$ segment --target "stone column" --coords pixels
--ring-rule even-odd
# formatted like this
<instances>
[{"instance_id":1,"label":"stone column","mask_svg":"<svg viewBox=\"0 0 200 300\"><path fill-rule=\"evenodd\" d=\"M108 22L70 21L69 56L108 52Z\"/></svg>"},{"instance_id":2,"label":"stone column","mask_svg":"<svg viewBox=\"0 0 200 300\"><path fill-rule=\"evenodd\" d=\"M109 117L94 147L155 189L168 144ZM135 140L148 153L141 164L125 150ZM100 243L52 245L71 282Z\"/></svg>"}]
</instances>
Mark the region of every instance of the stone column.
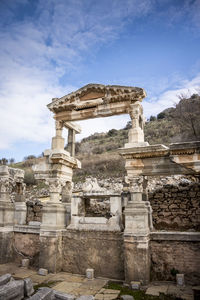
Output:
<instances>
[{"instance_id":1,"label":"stone column","mask_svg":"<svg viewBox=\"0 0 200 300\"><path fill-rule=\"evenodd\" d=\"M62 267L62 232L66 226L66 208L64 204L60 201L61 199L62 181L58 178L49 178L50 201L46 203L43 207L42 214L42 223L40 229L40 246L39 267L48 269L49 272L55 273L60 271Z\"/></svg>"},{"instance_id":2,"label":"stone column","mask_svg":"<svg viewBox=\"0 0 200 300\"><path fill-rule=\"evenodd\" d=\"M62 121L55 121L56 135L56 136L52 138L52 150L56 149L63 150L64 150L64 138L62 137L63 123Z\"/></svg>"},{"instance_id":3,"label":"stone column","mask_svg":"<svg viewBox=\"0 0 200 300\"><path fill-rule=\"evenodd\" d=\"M14 205L11 201L10 199L11 185L9 177L9 170L8 166L0 166L0 226L4 227L7 226L11 226L13 225L14 217Z\"/></svg>"},{"instance_id":4,"label":"stone column","mask_svg":"<svg viewBox=\"0 0 200 300\"><path fill-rule=\"evenodd\" d=\"M125 148L134 147L146 146L149 144L146 142L144 142L144 124L143 109L141 104L140 101L136 101L135 103L131 104L128 110L128 112L130 115L132 126L128 133L128 142L129 143L125 144Z\"/></svg>"},{"instance_id":5,"label":"stone column","mask_svg":"<svg viewBox=\"0 0 200 300\"><path fill-rule=\"evenodd\" d=\"M125 209L125 219L124 242L125 268L125 278L126 282L135 281L139 281L143 284L147 284L149 280L150 276L150 266L149 243L150 226L149 221L149 201L142 201L143 195L143 176L136 176L129 179L130 183L131 202L129 201Z\"/></svg>"},{"instance_id":6,"label":"stone column","mask_svg":"<svg viewBox=\"0 0 200 300\"><path fill-rule=\"evenodd\" d=\"M75 155L75 130L70 128L68 128L68 141L67 150L69 151L70 155L74 157Z\"/></svg>"},{"instance_id":7,"label":"stone column","mask_svg":"<svg viewBox=\"0 0 200 300\"><path fill-rule=\"evenodd\" d=\"M24 193L25 191L25 184L22 182L16 182L15 187L15 193L16 191L15 200L15 207L14 220L14 224L17 225L24 225L26 224L27 206L26 206Z\"/></svg>"},{"instance_id":8,"label":"stone column","mask_svg":"<svg viewBox=\"0 0 200 300\"><path fill-rule=\"evenodd\" d=\"M8 166L0 166L0 262L1 264L11 262L13 258L13 243L14 235L13 231L14 213L14 205L11 201L10 199L11 185Z\"/></svg>"}]
</instances>

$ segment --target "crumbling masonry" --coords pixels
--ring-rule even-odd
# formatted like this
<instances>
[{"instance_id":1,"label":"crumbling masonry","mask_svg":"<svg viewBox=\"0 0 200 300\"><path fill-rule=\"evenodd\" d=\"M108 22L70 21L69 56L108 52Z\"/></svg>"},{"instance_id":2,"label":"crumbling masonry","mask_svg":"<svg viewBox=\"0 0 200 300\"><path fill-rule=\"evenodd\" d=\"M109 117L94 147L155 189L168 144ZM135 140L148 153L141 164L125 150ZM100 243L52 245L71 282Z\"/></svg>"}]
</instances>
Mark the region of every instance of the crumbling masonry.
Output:
<instances>
[{"instance_id":1,"label":"crumbling masonry","mask_svg":"<svg viewBox=\"0 0 200 300\"><path fill-rule=\"evenodd\" d=\"M41 225L36 222L26 223L26 206L23 194L23 172L12 169L5 166L0 167L1 184L0 205L0 262L11 261L16 258L15 249L20 236L26 234L26 246L29 242L35 255L38 259L39 267L45 268L52 272L57 272L61 270L73 273L85 274L87 268L95 269L95 276L100 276L125 280L126 282L139 281L143 284L149 283L150 277L151 263L155 265L162 255L164 241L166 251L173 249L177 256L173 258L177 263L180 258L178 253L183 249L182 258L185 252L185 265L181 265L181 272L185 273L190 272L200 277L199 269L195 266L200 265L200 256L199 252L200 240L200 232L159 232L154 230L152 222L152 210L146 190L148 176L184 174L198 175L200 171L200 142L196 142L172 144L168 147L161 145L150 145L144 141L144 120L141 102L146 95L143 89L134 87L118 86L108 86L97 84L89 84L66 96L59 98L54 98L48 107L54 114L56 135L52 139L52 147L44 152L45 162L34 167L35 176L37 180L44 180L49 186L50 199L43 207ZM81 163L75 158L75 135L80 133L81 129L74 121L100 117L106 117L120 114L129 114L132 122L132 127L129 131L128 142L119 152L125 160L125 166L127 173L125 180L128 187L128 194L101 191L96 183L86 185L82 192L72 194L72 183L73 169L81 167ZM109 215L95 216L88 215L88 206L93 199L109 202L110 211ZM68 152L64 148L65 143L61 133L65 127L68 131ZM14 204L10 200L9 192L12 184L16 190L16 198ZM173 263L166 260L165 266L169 271ZM183 251L189 247L191 252ZM187 259L191 263L188 269ZM28 249L23 252L28 255ZM169 269L166 264L171 264Z\"/></svg>"}]
</instances>

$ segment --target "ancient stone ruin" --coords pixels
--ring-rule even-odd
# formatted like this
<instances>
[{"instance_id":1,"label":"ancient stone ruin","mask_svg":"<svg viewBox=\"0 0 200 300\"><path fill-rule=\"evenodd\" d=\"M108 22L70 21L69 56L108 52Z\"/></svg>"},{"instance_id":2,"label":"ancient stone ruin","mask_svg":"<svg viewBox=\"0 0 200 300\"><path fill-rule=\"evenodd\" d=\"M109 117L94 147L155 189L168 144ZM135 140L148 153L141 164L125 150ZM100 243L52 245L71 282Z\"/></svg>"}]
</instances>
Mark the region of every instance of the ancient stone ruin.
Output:
<instances>
[{"instance_id":1,"label":"ancient stone ruin","mask_svg":"<svg viewBox=\"0 0 200 300\"><path fill-rule=\"evenodd\" d=\"M195 219L195 228L199 231L200 215L199 197L200 193L198 179L194 189L170 190L169 185L164 192L148 195L147 189L149 176L190 175L198 177L200 173L200 141L185 143L174 143L168 147L164 145L150 145L144 141L144 120L142 104L142 100L146 95L144 90L136 87L118 86L108 86L97 84L89 84L70 94L59 98L54 98L48 107L54 114L55 124L55 135L52 139L52 147L44 152L45 161L34 166L35 178L40 181L45 181L49 188L50 200L43 205L38 221L30 221L27 217L27 207L24 195L23 172L6 166L0 166L0 263L20 260L19 252L29 258L32 265L46 269L50 272L64 271L77 274L85 274L87 269L94 269L95 276L124 280L128 283L135 281L146 285L151 278L166 280L170 278L173 269L185 274L186 280L195 282L200 279L200 233L196 231L189 231L192 222L188 215ZM87 180L81 191L74 193L72 187L73 170L82 166L75 156L75 135L81 132L81 128L74 121L100 117L105 117L129 113L133 127L129 130L128 141L119 151L120 155L125 159L125 167L127 175L124 181L127 187L118 192L99 188L98 182L94 179ZM181 222L181 215L174 221L181 209L184 209L184 219L182 231L171 231L173 226L164 231L159 231L158 223L166 222L171 223ZM68 151L64 150L65 143L62 133L63 129L68 129ZM189 211L188 195L193 199L194 210ZM15 190L15 200L11 201L11 189ZM163 214L158 208L161 202L163 206Z\"/></svg>"}]
</instances>

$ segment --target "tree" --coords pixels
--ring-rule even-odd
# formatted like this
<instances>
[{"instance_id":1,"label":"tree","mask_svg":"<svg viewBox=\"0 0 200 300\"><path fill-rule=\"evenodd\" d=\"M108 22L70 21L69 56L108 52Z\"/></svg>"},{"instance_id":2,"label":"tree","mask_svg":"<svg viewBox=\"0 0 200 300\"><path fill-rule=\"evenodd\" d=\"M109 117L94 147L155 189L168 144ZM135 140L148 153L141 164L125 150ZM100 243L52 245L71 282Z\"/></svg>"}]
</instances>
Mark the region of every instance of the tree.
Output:
<instances>
[{"instance_id":1,"label":"tree","mask_svg":"<svg viewBox=\"0 0 200 300\"><path fill-rule=\"evenodd\" d=\"M10 164L12 164L16 161L15 160L14 158L10 158L9 161Z\"/></svg>"},{"instance_id":2,"label":"tree","mask_svg":"<svg viewBox=\"0 0 200 300\"><path fill-rule=\"evenodd\" d=\"M4 158L2 158L1 161L3 165L7 165L8 161L8 159Z\"/></svg>"},{"instance_id":3,"label":"tree","mask_svg":"<svg viewBox=\"0 0 200 300\"><path fill-rule=\"evenodd\" d=\"M150 116L150 119L148 120L152 121L156 121L156 117L154 116Z\"/></svg>"},{"instance_id":4,"label":"tree","mask_svg":"<svg viewBox=\"0 0 200 300\"><path fill-rule=\"evenodd\" d=\"M200 96L196 94L194 94L189 98L187 98L183 95L179 95L180 103L176 104L174 112L175 122L181 127L181 131L185 133L183 139L186 140L199 140L200 138Z\"/></svg>"},{"instance_id":5,"label":"tree","mask_svg":"<svg viewBox=\"0 0 200 300\"><path fill-rule=\"evenodd\" d=\"M157 117L158 120L163 119L164 119L166 115L164 114L166 113L162 112L158 114Z\"/></svg>"}]
</instances>

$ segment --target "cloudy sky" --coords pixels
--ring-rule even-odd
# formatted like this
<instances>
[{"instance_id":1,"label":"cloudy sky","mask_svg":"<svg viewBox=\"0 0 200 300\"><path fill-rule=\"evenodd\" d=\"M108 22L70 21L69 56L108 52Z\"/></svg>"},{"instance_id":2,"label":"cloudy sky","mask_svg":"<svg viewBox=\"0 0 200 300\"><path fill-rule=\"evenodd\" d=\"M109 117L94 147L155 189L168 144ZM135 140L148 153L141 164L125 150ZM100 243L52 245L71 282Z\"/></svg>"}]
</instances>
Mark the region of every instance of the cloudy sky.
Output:
<instances>
[{"instance_id":1,"label":"cloudy sky","mask_svg":"<svg viewBox=\"0 0 200 300\"><path fill-rule=\"evenodd\" d=\"M156 114L177 102L177 97L180 93L191 94L199 90L200 84L200 0L50 0L0 0L0 150L0 157L13 157L19 161L25 156L31 154L39 155L43 150L50 147L51 138L54 134L54 124L52 115L45 106L55 97L60 97L89 83L115 84L144 87L148 95L143 104L146 117ZM121 128L125 126L130 117L123 115L106 119L97 119L81 122L82 132L79 139L92 133L106 131L112 128Z\"/></svg>"}]
</instances>

